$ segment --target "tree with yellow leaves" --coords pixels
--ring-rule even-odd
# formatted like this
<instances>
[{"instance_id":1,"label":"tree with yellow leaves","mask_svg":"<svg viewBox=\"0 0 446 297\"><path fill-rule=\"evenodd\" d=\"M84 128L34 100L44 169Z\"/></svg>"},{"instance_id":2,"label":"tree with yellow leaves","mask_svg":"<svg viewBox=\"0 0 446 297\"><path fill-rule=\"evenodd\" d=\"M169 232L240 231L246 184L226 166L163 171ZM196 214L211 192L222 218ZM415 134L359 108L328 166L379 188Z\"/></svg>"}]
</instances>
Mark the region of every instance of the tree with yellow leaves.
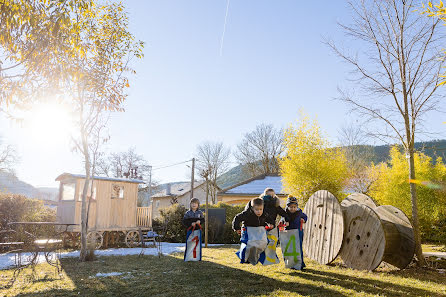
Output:
<instances>
[{"instance_id":1,"label":"tree with yellow leaves","mask_svg":"<svg viewBox=\"0 0 446 297\"><path fill-rule=\"evenodd\" d=\"M280 168L283 179L284 186L287 192L299 198L302 203L306 202L310 195L319 190L324 189L330 191L340 199L343 196L342 191L349 175L346 157L340 148L331 147L329 142L323 136L320 128L316 120L311 121L307 116L301 114L301 118L294 125L292 124L285 130L284 141L285 156L279 159Z\"/></svg>"},{"instance_id":2,"label":"tree with yellow leaves","mask_svg":"<svg viewBox=\"0 0 446 297\"><path fill-rule=\"evenodd\" d=\"M446 191L444 187L446 180L446 166L440 157L433 162L432 158L420 152L416 152L414 157L417 179L409 181L407 177L408 166L405 153L395 145L390 152L391 159L389 164L381 163L375 167L378 172L377 179L373 184L370 190L370 194L380 205L392 205L401 209L410 217L412 212L409 183L410 182L418 185L418 209L421 231L424 234L428 233L433 223L441 217L446 217Z\"/></svg>"}]
</instances>

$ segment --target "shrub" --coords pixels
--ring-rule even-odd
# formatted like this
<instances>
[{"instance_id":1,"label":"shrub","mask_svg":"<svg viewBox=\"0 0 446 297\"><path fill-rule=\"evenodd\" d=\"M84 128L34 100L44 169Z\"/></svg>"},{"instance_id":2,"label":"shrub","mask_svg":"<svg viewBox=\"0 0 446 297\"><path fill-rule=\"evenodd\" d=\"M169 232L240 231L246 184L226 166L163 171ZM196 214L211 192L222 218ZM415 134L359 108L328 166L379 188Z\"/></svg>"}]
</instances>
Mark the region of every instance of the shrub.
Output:
<instances>
[{"instance_id":1,"label":"shrub","mask_svg":"<svg viewBox=\"0 0 446 297\"><path fill-rule=\"evenodd\" d=\"M160 232L163 240L170 242L185 242L186 238L186 232L185 228L182 224L182 220L187 209L183 205L175 204L171 206L160 210L160 218L154 220L153 225L154 229ZM223 231L223 235L219 237L215 236L216 232L215 222L209 221L209 243L239 243L239 237L232 229L232 221L235 215L242 211L245 205L232 206L221 202L215 205L209 205L209 208L224 208L226 211L226 219ZM204 204L200 207L204 210ZM204 229L203 231L203 238L204 236Z\"/></svg>"},{"instance_id":2,"label":"shrub","mask_svg":"<svg viewBox=\"0 0 446 297\"><path fill-rule=\"evenodd\" d=\"M185 228L182 223L182 220L187 209L183 206L179 204L174 204L166 208L160 209L160 218L154 219L154 229L159 232L162 237L162 240L170 242L185 242L186 238L186 233Z\"/></svg>"},{"instance_id":3,"label":"shrub","mask_svg":"<svg viewBox=\"0 0 446 297\"><path fill-rule=\"evenodd\" d=\"M42 236L52 231L50 227L35 228L32 226L20 227L8 226L8 223L12 222L27 221L40 222L47 221L51 222L56 221L56 214L54 210L44 206L43 201L35 199L28 198L22 195L10 194L0 194L0 229L9 229L14 227L17 231L26 231L37 236ZM0 241L4 239L1 237Z\"/></svg>"}]
</instances>

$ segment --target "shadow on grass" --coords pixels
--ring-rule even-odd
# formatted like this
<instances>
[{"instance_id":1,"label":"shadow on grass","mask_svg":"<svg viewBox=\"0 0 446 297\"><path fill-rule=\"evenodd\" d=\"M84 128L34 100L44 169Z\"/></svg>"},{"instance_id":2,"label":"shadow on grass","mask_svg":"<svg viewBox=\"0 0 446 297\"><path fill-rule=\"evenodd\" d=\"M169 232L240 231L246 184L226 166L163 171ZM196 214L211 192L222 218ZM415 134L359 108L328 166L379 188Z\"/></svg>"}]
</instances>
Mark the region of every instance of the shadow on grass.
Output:
<instances>
[{"instance_id":1,"label":"shadow on grass","mask_svg":"<svg viewBox=\"0 0 446 297\"><path fill-rule=\"evenodd\" d=\"M314 296L340 296L353 295L360 292L390 296L427 296L435 296L432 291L382 281L363 278L335 272L319 271L310 268L303 272L290 271L283 268L270 272L286 276L279 279L208 261L197 262L183 262L181 258L170 256L164 256L160 258L153 256L128 256L124 257L105 257L93 262L81 263L75 258L62 259L63 269L67 276L66 281L72 281L74 289L65 289L58 285L57 281L46 285L45 290L38 287L39 293L25 293L19 292L21 296L129 296L190 296L194 295L209 296L226 296L267 295L273 293L287 295L291 293ZM103 273L116 272L123 272L121 276L101 277L93 277L99 272ZM224 255L234 255L234 265L236 260L233 252ZM212 259L215 255L209 254L208 258ZM352 293L344 290L352 290L357 291ZM301 283L305 280L312 283Z\"/></svg>"},{"instance_id":2,"label":"shadow on grass","mask_svg":"<svg viewBox=\"0 0 446 297\"><path fill-rule=\"evenodd\" d=\"M297 276L314 281L321 281L328 284L339 286L357 291L375 295L376 294L387 296L445 296L441 293L436 294L431 291L404 285L393 283L395 282L382 281L375 279L369 279L340 273L325 271L320 271L312 269L307 269L303 272L291 272L290 275ZM418 278L414 275L410 275L411 278L422 280L426 280L423 278ZM432 279L430 278L425 281L432 281ZM437 282L440 284L444 284L444 282Z\"/></svg>"},{"instance_id":3,"label":"shadow on grass","mask_svg":"<svg viewBox=\"0 0 446 297\"><path fill-rule=\"evenodd\" d=\"M288 293L292 292L305 295L334 296L346 296L337 291L313 285L304 285L294 282L286 282L246 271L206 261L200 263L186 262L172 256L164 256L160 258L153 256L145 256L141 258L130 256L124 258L114 257L107 257L107 261L98 261L86 263L80 263L73 259L62 259L63 269L75 286L74 290L59 289L55 288L36 293L19 294L22 296L91 296L191 296L195 295L208 296L231 296L262 295L271 293L278 290ZM104 273L118 271L132 273L119 276L90 278L98 272Z\"/></svg>"}]
</instances>

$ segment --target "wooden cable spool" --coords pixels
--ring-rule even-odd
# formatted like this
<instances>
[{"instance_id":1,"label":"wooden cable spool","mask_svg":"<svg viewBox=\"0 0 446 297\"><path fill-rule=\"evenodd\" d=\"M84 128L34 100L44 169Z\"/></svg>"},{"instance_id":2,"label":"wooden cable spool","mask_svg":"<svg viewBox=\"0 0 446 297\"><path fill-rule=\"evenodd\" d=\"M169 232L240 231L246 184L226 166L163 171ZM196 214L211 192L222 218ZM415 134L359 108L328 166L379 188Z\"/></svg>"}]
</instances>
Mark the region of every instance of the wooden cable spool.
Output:
<instances>
[{"instance_id":1,"label":"wooden cable spool","mask_svg":"<svg viewBox=\"0 0 446 297\"><path fill-rule=\"evenodd\" d=\"M386 242L384 228L378 215L373 209L366 205L352 203L347 206L343 206L342 209L344 216L344 224L345 228L343 245L339 254L344 262L348 267L360 270L373 270L379 266L382 261L385 252Z\"/></svg>"},{"instance_id":2,"label":"wooden cable spool","mask_svg":"<svg viewBox=\"0 0 446 297\"><path fill-rule=\"evenodd\" d=\"M386 205L375 208L375 211L378 215L384 227L386 242L385 252L382 260L400 269L403 269L409 265L415 253L415 244L413 228L407 216L399 209L390 205Z\"/></svg>"},{"instance_id":3,"label":"wooden cable spool","mask_svg":"<svg viewBox=\"0 0 446 297\"><path fill-rule=\"evenodd\" d=\"M352 194L351 194L341 202L341 206L346 207L352 204L363 204L370 207L370 208L375 209L377 206L373 200L373 199L366 195L361 193L354 193Z\"/></svg>"},{"instance_id":4,"label":"wooden cable spool","mask_svg":"<svg viewBox=\"0 0 446 297\"><path fill-rule=\"evenodd\" d=\"M366 195L359 193L354 193L343 200L341 204L344 217L344 225L345 225L343 245L341 249L340 255L346 265L351 268L362 270L374 270L383 261L401 269L405 268L411 261L415 252L414 234L410 221L402 211L395 207L388 205L377 207L373 200Z\"/></svg>"},{"instance_id":5,"label":"wooden cable spool","mask_svg":"<svg viewBox=\"0 0 446 297\"><path fill-rule=\"evenodd\" d=\"M344 221L341 206L335 196L326 190L320 190L313 194L306 203L304 210L308 217L308 221L305 225L303 244L305 253L309 258L314 260L321 264L330 264L338 255L342 245L344 228Z\"/></svg>"}]
</instances>

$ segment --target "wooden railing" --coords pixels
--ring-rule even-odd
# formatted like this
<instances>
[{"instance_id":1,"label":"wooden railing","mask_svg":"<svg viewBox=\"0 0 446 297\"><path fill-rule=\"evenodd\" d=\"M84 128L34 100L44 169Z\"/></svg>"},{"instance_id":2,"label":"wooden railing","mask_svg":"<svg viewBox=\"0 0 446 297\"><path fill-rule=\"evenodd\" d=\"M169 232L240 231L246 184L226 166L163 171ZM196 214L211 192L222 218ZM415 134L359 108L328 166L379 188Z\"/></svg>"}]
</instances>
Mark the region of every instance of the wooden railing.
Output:
<instances>
[{"instance_id":1,"label":"wooden railing","mask_svg":"<svg viewBox=\"0 0 446 297\"><path fill-rule=\"evenodd\" d=\"M152 217L151 219L152 212L152 208L151 206L149 207L137 207L137 225L141 227L151 227L152 225Z\"/></svg>"}]
</instances>

